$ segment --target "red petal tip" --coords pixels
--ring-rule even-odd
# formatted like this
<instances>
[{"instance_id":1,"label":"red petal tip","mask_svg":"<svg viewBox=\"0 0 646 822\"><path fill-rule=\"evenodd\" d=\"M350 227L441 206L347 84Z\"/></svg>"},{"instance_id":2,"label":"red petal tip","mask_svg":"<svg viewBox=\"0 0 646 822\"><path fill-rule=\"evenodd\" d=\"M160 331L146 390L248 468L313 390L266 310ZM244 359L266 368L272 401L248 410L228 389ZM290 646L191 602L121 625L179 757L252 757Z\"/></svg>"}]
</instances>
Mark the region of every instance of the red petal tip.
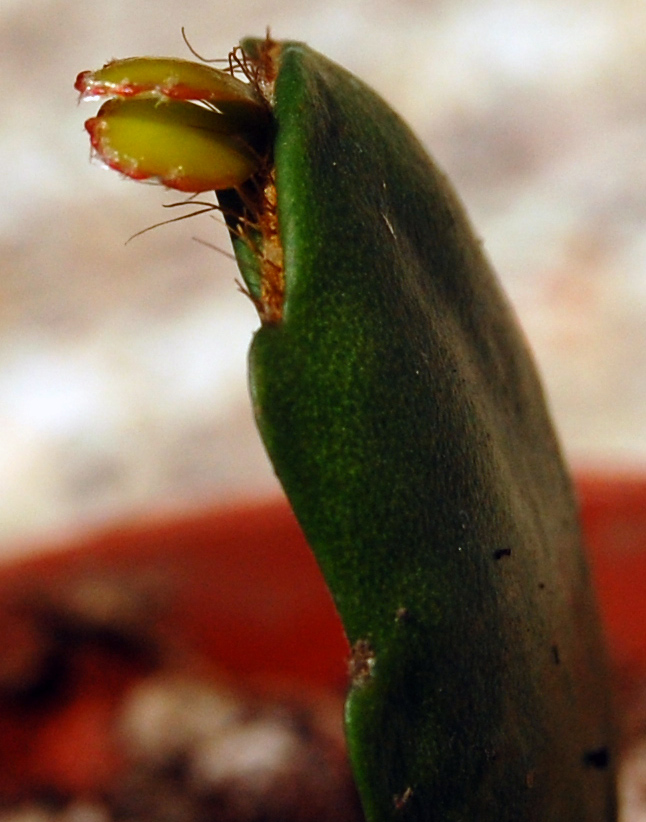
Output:
<instances>
[{"instance_id":1,"label":"red petal tip","mask_svg":"<svg viewBox=\"0 0 646 822\"><path fill-rule=\"evenodd\" d=\"M90 79L92 75L92 71L84 71L79 73L76 79L74 84L74 88L82 94L88 91L90 84Z\"/></svg>"}]
</instances>

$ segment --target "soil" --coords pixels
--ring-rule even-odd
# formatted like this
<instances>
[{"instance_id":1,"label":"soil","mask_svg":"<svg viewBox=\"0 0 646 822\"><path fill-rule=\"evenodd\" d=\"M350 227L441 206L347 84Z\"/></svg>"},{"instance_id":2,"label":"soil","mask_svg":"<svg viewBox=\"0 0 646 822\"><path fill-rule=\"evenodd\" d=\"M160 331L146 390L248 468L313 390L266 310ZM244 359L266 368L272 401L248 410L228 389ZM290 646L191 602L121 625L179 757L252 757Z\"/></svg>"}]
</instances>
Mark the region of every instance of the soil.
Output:
<instances>
[{"instance_id":1,"label":"soil","mask_svg":"<svg viewBox=\"0 0 646 822\"><path fill-rule=\"evenodd\" d=\"M164 607L161 596L147 585L109 577L87 575L57 589L55 595L33 588L5 605L1 634L6 638L0 653L0 775L1 819L28 822L104 822L117 819L132 822L334 822L353 822L362 818L344 749L342 726L342 695L334 690L309 690L306 696L284 683L240 683L186 647L178 647L156 628L155 614Z\"/></svg>"}]
</instances>

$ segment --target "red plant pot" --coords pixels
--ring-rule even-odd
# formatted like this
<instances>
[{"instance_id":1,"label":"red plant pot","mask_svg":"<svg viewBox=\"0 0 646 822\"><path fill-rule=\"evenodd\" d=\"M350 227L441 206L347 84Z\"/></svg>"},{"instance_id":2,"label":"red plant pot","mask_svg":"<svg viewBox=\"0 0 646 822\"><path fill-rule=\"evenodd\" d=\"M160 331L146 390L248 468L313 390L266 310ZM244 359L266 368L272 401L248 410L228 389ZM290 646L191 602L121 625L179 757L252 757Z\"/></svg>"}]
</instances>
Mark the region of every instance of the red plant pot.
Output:
<instances>
[{"instance_id":1,"label":"red plant pot","mask_svg":"<svg viewBox=\"0 0 646 822\"><path fill-rule=\"evenodd\" d=\"M609 652L614 668L624 674L643 678L646 674L646 478L642 476L613 476L588 474L578 477L577 486L581 503L581 516L590 563L606 633Z\"/></svg>"}]
</instances>

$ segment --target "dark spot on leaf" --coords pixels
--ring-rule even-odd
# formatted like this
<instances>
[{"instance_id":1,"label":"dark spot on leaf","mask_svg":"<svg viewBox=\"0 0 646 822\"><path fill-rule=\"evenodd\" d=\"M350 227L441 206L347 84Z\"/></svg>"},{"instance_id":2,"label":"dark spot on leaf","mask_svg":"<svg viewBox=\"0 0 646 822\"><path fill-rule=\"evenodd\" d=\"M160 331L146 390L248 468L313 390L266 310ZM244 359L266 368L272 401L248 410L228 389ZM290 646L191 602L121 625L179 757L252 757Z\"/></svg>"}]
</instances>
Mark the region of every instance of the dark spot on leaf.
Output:
<instances>
[{"instance_id":1,"label":"dark spot on leaf","mask_svg":"<svg viewBox=\"0 0 646 822\"><path fill-rule=\"evenodd\" d=\"M541 590L544 590L546 586L545 587L545 583L542 583L542 582L538 584L538 588Z\"/></svg>"},{"instance_id":2,"label":"dark spot on leaf","mask_svg":"<svg viewBox=\"0 0 646 822\"><path fill-rule=\"evenodd\" d=\"M551 650L553 658L555 664L558 665L560 664L560 655L559 650L557 645L552 645Z\"/></svg>"},{"instance_id":3,"label":"dark spot on leaf","mask_svg":"<svg viewBox=\"0 0 646 822\"><path fill-rule=\"evenodd\" d=\"M598 769L605 769L609 766L610 756L609 751L607 747L602 747L585 752L583 758L583 762L586 767L590 767Z\"/></svg>"},{"instance_id":4,"label":"dark spot on leaf","mask_svg":"<svg viewBox=\"0 0 646 822\"><path fill-rule=\"evenodd\" d=\"M510 557L512 552L510 548L506 548L502 549L494 550L493 556L495 560L499 560L504 557Z\"/></svg>"},{"instance_id":5,"label":"dark spot on leaf","mask_svg":"<svg viewBox=\"0 0 646 822\"><path fill-rule=\"evenodd\" d=\"M360 639L352 647L349 665L349 673L351 680L353 686L359 687L364 685L371 679L375 658L375 653L369 641L365 639Z\"/></svg>"}]
</instances>

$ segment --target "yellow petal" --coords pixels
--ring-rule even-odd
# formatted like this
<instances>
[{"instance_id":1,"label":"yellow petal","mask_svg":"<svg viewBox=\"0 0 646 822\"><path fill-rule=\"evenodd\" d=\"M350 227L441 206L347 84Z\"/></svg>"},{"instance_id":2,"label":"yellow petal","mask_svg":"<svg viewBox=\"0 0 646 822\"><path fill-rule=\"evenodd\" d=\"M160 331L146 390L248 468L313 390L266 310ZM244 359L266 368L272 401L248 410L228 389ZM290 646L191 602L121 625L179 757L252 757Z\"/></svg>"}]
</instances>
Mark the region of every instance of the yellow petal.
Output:
<instances>
[{"instance_id":1,"label":"yellow petal","mask_svg":"<svg viewBox=\"0 0 646 822\"><path fill-rule=\"evenodd\" d=\"M247 104L252 107L264 108L264 101L253 86L208 65L175 58L137 57L112 61L96 72L82 71L76 78L75 87L85 99L107 96L130 97L149 92L175 99L202 100L214 103L229 101Z\"/></svg>"},{"instance_id":2,"label":"yellow petal","mask_svg":"<svg viewBox=\"0 0 646 822\"><path fill-rule=\"evenodd\" d=\"M163 101L145 96L128 99L115 98L106 102L95 117L88 120L85 125L90 135L92 145L100 158L109 166L136 180L155 179L170 188L191 192L239 187L262 166L262 158L238 132L232 133L230 117L185 101Z\"/></svg>"}]
</instances>

